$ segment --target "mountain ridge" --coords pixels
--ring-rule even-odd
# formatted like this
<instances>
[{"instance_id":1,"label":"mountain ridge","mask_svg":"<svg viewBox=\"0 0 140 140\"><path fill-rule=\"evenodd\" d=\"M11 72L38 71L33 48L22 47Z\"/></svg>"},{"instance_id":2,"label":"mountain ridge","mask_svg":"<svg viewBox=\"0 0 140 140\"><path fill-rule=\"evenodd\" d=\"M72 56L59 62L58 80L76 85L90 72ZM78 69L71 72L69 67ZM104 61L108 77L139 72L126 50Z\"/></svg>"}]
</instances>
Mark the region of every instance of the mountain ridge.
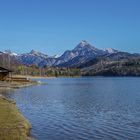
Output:
<instances>
[{"instance_id":1,"label":"mountain ridge","mask_svg":"<svg viewBox=\"0 0 140 140\"><path fill-rule=\"evenodd\" d=\"M60 56L48 56L48 55L38 51L32 50L28 53L18 54L14 53L9 50L4 51L3 53L8 54L16 59L16 60L22 64L29 66L31 65L35 65L39 67L49 66L52 67L74 67L78 66L83 63L83 64L93 59L100 57L107 57L113 59L113 56L115 60L116 59L121 59L124 57L130 57L138 55L139 57L139 54L131 54L126 52L122 52L111 48L99 49L95 47L86 41L84 40L82 40L75 48L71 50L67 50ZM117 57L115 54L118 54ZM116 58L115 57L116 56Z\"/></svg>"}]
</instances>

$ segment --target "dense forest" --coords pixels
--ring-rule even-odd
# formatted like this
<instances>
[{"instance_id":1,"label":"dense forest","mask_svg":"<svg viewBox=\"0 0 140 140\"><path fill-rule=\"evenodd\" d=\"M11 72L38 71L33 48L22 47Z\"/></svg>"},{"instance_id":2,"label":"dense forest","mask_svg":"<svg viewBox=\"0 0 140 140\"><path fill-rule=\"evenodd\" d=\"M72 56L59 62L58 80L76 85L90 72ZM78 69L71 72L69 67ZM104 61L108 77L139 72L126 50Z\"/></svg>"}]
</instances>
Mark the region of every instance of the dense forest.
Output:
<instances>
[{"instance_id":1,"label":"dense forest","mask_svg":"<svg viewBox=\"0 0 140 140\"><path fill-rule=\"evenodd\" d=\"M19 66L14 70L14 74L23 75L39 76L43 76L46 77L44 76L52 77L56 76L54 77L63 76L80 76L81 74L80 75L80 71L79 69L69 68L60 68L54 67L56 68L52 67L48 67L40 68L34 65L30 66Z\"/></svg>"},{"instance_id":2,"label":"dense forest","mask_svg":"<svg viewBox=\"0 0 140 140\"><path fill-rule=\"evenodd\" d=\"M135 59L124 60L116 61L111 61L107 59L99 59L93 60L89 62L84 65L81 66L81 74L84 76L140 76L140 58Z\"/></svg>"}]
</instances>

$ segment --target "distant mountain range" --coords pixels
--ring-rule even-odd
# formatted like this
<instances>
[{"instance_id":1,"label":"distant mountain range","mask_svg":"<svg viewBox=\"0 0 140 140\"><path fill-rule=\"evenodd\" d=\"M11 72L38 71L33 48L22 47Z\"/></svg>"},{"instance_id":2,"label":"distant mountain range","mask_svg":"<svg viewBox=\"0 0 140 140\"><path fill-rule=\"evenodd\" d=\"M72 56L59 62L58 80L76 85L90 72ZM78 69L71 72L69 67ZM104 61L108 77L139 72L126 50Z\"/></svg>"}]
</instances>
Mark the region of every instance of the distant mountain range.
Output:
<instances>
[{"instance_id":1,"label":"distant mountain range","mask_svg":"<svg viewBox=\"0 0 140 140\"><path fill-rule=\"evenodd\" d=\"M17 58L15 59L25 65L35 65L40 67L49 66L60 66L69 67L85 62L89 60L100 56L104 56L105 55L120 52L118 51L110 48L108 49L98 49L91 45L86 41L82 41L72 50L68 50L64 52L61 56L52 56L50 57L47 55L37 51L31 50L31 52L22 54L17 54L12 52L8 50L7 50L1 53L8 54L11 56Z\"/></svg>"},{"instance_id":2,"label":"distant mountain range","mask_svg":"<svg viewBox=\"0 0 140 140\"><path fill-rule=\"evenodd\" d=\"M31 65L35 65L39 67L46 67L44 66L53 67L69 67L80 68L82 71L83 75L101 75L104 73L107 75L111 68L114 66L113 68L117 67L117 66L119 62L119 66L122 65L128 64L129 61L133 62L138 61L139 63L140 58L140 54L131 54L126 52L122 52L111 48L101 49L99 49L93 46L86 41L82 41L72 50L68 50L64 52L61 56L49 56L40 52L39 52L32 50L31 52L22 54L17 54L10 51L5 51L0 53L0 57L2 55L8 55L13 59L10 59L18 62L16 63L21 63L21 64L29 66ZM105 72L103 71L106 70Z\"/></svg>"}]
</instances>

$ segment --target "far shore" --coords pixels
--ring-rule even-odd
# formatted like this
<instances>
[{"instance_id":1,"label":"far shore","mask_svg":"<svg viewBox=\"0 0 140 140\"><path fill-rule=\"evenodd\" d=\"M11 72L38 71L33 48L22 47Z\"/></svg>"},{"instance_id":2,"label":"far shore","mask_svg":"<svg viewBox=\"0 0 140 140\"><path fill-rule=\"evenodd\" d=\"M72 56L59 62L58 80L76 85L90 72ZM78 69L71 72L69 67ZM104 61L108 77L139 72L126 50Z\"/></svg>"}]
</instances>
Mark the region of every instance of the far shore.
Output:
<instances>
[{"instance_id":1,"label":"far shore","mask_svg":"<svg viewBox=\"0 0 140 140\"><path fill-rule=\"evenodd\" d=\"M57 78L55 77L42 76L38 76L26 75L13 75L13 77L17 77L18 78L19 77L32 79L43 78Z\"/></svg>"},{"instance_id":2,"label":"far shore","mask_svg":"<svg viewBox=\"0 0 140 140\"><path fill-rule=\"evenodd\" d=\"M65 77L70 78L79 77L83 77L81 76L38 76L24 75L13 75L13 77L17 77L18 78L19 77L31 79L35 79L44 78L48 79L59 78Z\"/></svg>"}]
</instances>

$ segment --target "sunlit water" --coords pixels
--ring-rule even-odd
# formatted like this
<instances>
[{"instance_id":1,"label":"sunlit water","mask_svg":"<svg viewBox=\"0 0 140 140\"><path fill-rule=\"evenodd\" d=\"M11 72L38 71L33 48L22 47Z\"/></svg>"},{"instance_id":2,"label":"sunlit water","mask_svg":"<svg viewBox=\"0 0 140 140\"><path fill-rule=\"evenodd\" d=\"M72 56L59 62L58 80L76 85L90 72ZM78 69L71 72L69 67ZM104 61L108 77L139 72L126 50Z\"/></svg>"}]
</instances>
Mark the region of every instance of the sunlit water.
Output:
<instances>
[{"instance_id":1,"label":"sunlit water","mask_svg":"<svg viewBox=\"0 0 140 140\"><path fill-rule=\"evenodd\" d=\"M39 80L47 84L35 86L24 88L17 90L12 94L5 94L16 101L18 108L31 123L33 128L32 127L31 135L39 140L104 140L140 140L140 78L92 78L63 78L45 79Z\"/></svg>"}]
</instances>

